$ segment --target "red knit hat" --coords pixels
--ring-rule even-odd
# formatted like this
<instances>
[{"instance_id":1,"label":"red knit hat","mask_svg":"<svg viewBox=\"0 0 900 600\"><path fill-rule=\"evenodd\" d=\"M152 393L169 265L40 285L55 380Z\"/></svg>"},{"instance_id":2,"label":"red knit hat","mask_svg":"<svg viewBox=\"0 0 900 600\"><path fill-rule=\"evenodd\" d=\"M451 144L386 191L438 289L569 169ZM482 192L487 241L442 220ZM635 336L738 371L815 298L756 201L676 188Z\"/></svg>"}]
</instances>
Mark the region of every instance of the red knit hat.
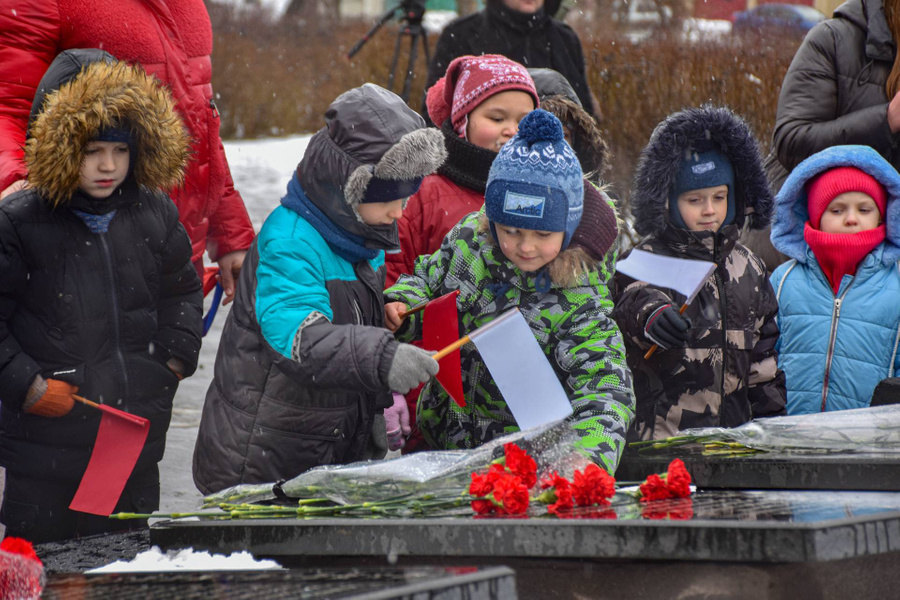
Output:
<instances>
[{"instance_id":1,"label":"red knit hat","mask_svg":"<svg viewBox=\"0 0 900 600\"><path fill-rule=\"evenodd\" d=\"M433 123L439 127L450 117L454 131L464 139L468 114L486 99L498 93L513 90L523 91L531 95L534 101L535 108L539 107L539 98L533 80L524 66L501 55L485 55L481 56L462 56L455 59L449 64L445 75L429 89L426 100L427 111Z\"/></svg>"},{"instance_id":2,"label":"red knit hat","mask_svg":"<svg viewBox=\"0 0 900 600\"><path fill-rule=\"evenodd\" d=\"M810 216L810 223L815 229L819 229L821 218L830 202L840 194L848 192L862 192L873 198L881 215L885 215L887 196L887 192L880 182L866 172L854 167L837 167L822 173L811 179L807 186L808 211Z\"/></svg>"}]
</instances>

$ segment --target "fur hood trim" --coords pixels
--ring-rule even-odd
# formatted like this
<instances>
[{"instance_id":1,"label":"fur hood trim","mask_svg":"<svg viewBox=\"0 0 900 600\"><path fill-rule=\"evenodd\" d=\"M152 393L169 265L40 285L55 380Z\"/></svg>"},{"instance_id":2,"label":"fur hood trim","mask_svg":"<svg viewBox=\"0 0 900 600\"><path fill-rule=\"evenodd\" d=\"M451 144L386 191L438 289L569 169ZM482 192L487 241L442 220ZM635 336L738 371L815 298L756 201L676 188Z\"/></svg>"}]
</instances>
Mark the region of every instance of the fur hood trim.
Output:
<instances>
[{"instance_id":1,"label":"fur hood trim","mask_svg":"<svg viewBox=\"0 0 900 600\"><path fill-rule=\"evenodd\" d=\"M591 272L596 270L596 264L582 247L570 246L558 254L547 266L552 286L560 288L570 288L579 285L582 279ZM497 243L490 230L489 220L483 210L478 216L478 232L492 247L497 247Z\"/></svg>"},{"instance_id":2,"label":"fur hood trim","mask_svg":"<svg viewBox=\"0 0 900 600\"><path fill-rule=\"evenodd\" d=\"M424 128L408 132L373 165L364 164L358 167L350 174L344 188L344 194L347 201L354 208L362 201L369 183L373 177L386 180L409 181L435 173L447 158L447 151L444 144L444 137L440 130L433 128Z\"/></svg>"},{"instance_id":3,"label":"fur hood trim","mask_svg":"<svg viewBox=\"0 0 900 600\"><path fill-rule=\"evenodd\" d=\"M735 176L735 223L740 229L748 217L750 229L763 229L770 221L774 202L763 168L758 145L748 125L729 108L705 106L685 110L671 115L658 125L640 156L635 175L631 203L635 229L641 236L661 234L669 225L668 208L669 195L683 158L691 154L717 150L725 154L732 163Z\"/></svg>"},{"instance_id":4,"label":"fur hood trim","mask_svg":"<svg viewBox=\"0 0 900 600\"><path fill-rule=\"evenodd\" d=\"M817 175L832 168L850 166L864 171L879 181L887 191L887 206L884 221L886 225L886 236L882 261L885 266L900 261L900 174L876 151L870 147L858 145L845 145L832 147L816 153L799 164L791 173L783 185L776 199L775 216L771 234L772 243L777 250L804 264L808 261L808 244L804 238L804 225L809 220L808 201L806 184Z\"/></svg>"},{"instance_id":5,"label":"fur hood trim","mask_svg":"<svg viewBox=\"0 0 900 600\"><path fill-rule=\"evenodd\" d=\"M555 115L565 127L572 129L572 145L586 178L592 181L599 181L608 166L609 152L608 146L596 121L580 105L569 98L558 95L555 95L541 99L541 108Z\"/></svg>"},{"instance_id":6,"label":"fur hood trim","mask_svg":"<svg viewBox=\"0 0 900 600\"><path fill-rule=\"evenodd\" d=\"M25 160L29 170L28 182L55 207L67 203L77 189L86 145L97 137L102 129L113 126L124 126L132 130L134 154L130 157L133 178L140 185L150 188L167 190L181 183L189 155L190 139L169 92L152 76L147 74L139 67L122 62L109 63L102 60L86 66L78 76L47 95L42 109L32 125L31 136L26 143Z\"/></svg>"}]
</instances>

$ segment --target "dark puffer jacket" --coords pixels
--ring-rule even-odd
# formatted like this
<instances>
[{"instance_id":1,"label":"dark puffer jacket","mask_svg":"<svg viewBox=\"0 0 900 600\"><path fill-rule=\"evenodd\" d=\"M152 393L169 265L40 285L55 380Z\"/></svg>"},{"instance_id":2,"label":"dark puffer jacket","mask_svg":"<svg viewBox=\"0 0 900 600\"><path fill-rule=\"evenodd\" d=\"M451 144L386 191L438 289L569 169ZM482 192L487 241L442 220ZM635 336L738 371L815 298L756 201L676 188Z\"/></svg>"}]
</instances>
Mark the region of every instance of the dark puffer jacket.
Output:
<instances>
[{"instance_id":1,"label":"dark puffer jacket","mask_svg":"<svg viewBox=\"0 0 900 600\"><path fill-rule=\"evenodd\" d=\"M686 349L657 350L648 360L643 357L652 344L644 335L644 324L653 312L667 303L679 308L686 298L674 290L659 288L617 273L614 316L625 336L628 361L634 376L637 414L629 439L665 438L689 427L736 426L756 417L784 414L785 396L784 374L777 369L775 347L778 336L776 299L762 261L735 241L748 213L752 229L766 226L774 203L767 187L756 144L748 127L727 109L691 109L671 116L655 130L639 161L632 198L636 230L647 237L635 247L661 255L715 262L716 268L684 314L693 323ZM694 232L669 225L668 198L683 156L692 151L701 152L716 148L730 158L735 174L735 221L716 232Z\"/></svg>"},{"instance_id":2,"label":"dark puffer jacket","mask_svg":"<svg viewBox=\"0 0 900 600\"><path fill-rule=\"evenodd\" d=\"M58 419L29 415L20 410L36 374L76 383L85 397L149 419L150 431L134 472L153 466L161 459L178 379L165 365L172 355L184 362L186 375L195 370L200 344L202 294L200 281L191 263L191 244L172 201L156 188L172 186L182 178L189 142L185 129L172 108L172 99L147 75L122 63L112 64L102 61L95 63L48 100L33 126L26 153L31 188L9 197L0 207L0 464L13 473L77 483L87 467L102 413L77 403L69 414ZM126 122L135 130L131 175L108 200L96 200L76 190L85 145L112 122Z\"/></svg>"},{"instance_id":3,"label":"dark puffer jacket","mask_svg":"<svg viewBox=\"0 0 900 600\"><path fill-rule=\"evenodd\" d=\"M214 378L206 397L194 455L193 470L195 485L206 494L239 484L272 482L293 477L312 467L383 457L387 449L382 411L393 403L386 381L398 344L384 325L384 249L397 244L396 227L376 227L364 224L354 207L367 188L365 176L406 181L432 173L446 157L440 132L424 128L424 121L397 96L370 83L340 95L326 111L326 126L312 137L281 206L268 217L245 262L239 278L234 306L228 317L217 354Z\"/></svg>"},{"instance_id":4,"label":"dark puffer jacket","mask_svg":"<svg viewBox=\"0 0 900 600\"><path fill-rule=\"evenodd\" d=\"M429 68L426 89L430 87L444 75L450 62L455 58L466 55L499 54L518 62L529 68L538 67L554 69L563 75L575 90L584 108L591 114L595 113L593 100L587 82L584 57L580 41L575 32L567 25L550 17L559 8L560 0L548 0L544 8L534 15L526 15L506 8L501 0L487 0L485 9L477 13L459 18L448 25L441 33Z\"/></svg>"},{"instance_id":5,"label":"dark puffer jacket","mask_svg":"<svg viewBox=\"0 0 900 600\"><path fill-rule=\"evenodd\" d=\"M870 145L897 168L900 164L900 153L897 149L898 136L891 133L887 118L887 108L891 99L886 96L885 85L896 55L896 48L885 18L882 0L850 0L836 9L833 18L818 25L808 34L797 52L783 81L778 104L774 140L778 161L789 171L809 156L831 146L853 144Z\"/></svg>"}]
</instances>

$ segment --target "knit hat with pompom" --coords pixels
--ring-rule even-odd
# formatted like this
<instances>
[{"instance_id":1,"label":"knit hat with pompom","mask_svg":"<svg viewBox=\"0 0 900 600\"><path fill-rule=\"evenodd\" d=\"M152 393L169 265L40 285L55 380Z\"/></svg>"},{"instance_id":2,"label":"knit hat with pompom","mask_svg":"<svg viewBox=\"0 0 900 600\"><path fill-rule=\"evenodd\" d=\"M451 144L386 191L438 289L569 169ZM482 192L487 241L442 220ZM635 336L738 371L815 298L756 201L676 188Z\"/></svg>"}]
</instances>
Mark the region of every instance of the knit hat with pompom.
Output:
<instances>
[{"instance_id":1,"label":"knit hat with pompom","mask_svg":"<svg viewBox=\"0 0 900 600\"><path fill-rule=\"evenodd\" d=\"M440 128L449 117L456 134L465 139L469 113L488 98L505 91L521 91L531 95L535 107L539 107L539 99L533 80L524 66L503 56L498 55L468 56L457 57L448 66L445 76L438 80L429 90L426 97L426 105L429 117L436 126Z\"/></svg>"},{"instance_id":2,"label":"knit hat with pompom","mask_svg":"<svg viewBox=\"0 0 900 600\"><path fill-rule=\"evenodd\" d=\"M562 125L556 117L544 110L538 109L530 113L520 122L517 134L505 144L492 164L487 182L485 197L485 209L493 234L496 239L495 223L517 228L542 231L565 232L562 249L567 247L582 217L584 192L583 176L578 158L565 139Z\"/></svg>"}]
</instances>

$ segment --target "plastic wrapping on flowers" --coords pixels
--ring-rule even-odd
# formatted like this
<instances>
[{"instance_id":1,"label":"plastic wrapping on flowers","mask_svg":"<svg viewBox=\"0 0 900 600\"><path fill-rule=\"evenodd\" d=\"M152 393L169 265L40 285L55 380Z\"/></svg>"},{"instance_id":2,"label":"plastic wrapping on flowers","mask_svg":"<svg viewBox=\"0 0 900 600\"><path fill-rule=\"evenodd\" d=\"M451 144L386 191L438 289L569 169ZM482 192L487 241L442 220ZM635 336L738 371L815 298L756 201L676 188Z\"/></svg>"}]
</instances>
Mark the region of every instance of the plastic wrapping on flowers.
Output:
<instances>
[{"instance_id":1,"label":"plastic wrapping on flowers","mask_svg":"<svg viewBox=\"0 0 900 600\"><path fill-rule=\"evenodd\" d=\"M736 444L760 451L790 453L870 453L887 454L900 453L900 405L887 406L753 420L736 428L698 428L684 430L674 437L654 442L639 442L631 446L643 447L642 452L670 448L683 444L696 443L708 444L718 442Z\"/></svg>"},{"instance_id":2,"label":"plastic wrapping on flowers","mask_svg":"<svg viewBox=\"0 0 900 600\"><path fill-rule=\"evenodd\" d=\"M274 483L237 485L205 497L204 506L238 502L248 503L265 502L283 496L299 499L325 497L339 504L352 504L360 502L376 502L408 494L434 493L444 491L458 492L467 488L472 472L486 468L495 460L504 456L503 444L513 442L528 452L536 462L539 477L555 471L566 477L572 477L576 469L583 468L589 461L575 449L579 436L565 420L553 423L500 437L474 449L434 451L415 453L384 461L367 461L348 464L317 467L279 485L277 494Z\"/></svg>"}]
</instances>

